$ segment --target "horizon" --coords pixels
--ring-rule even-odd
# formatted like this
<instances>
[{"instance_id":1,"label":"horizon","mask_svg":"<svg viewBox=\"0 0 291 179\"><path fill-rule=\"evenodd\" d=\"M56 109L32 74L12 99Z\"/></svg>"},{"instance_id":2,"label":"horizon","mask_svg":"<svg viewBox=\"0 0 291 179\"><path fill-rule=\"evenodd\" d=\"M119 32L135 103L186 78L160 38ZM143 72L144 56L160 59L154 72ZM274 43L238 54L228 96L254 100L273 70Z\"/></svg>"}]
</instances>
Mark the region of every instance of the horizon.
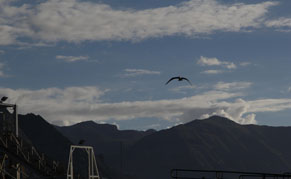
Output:
<instances>
[{"instance_id":1,"label":"horizon","mask_svg":"<svg viewBox=\"0 0 291 179\"><path fill-rule=\"evenodd\" d=\"M163 129L155 129L151 128L145 129L134 129L128 128L130 129L125 128L123 129L118 126L118 124L111 123L107 123L101 122L101 123L97 121L87 120L89 121L82 121L78 123L73 124L66 126L62 126L56 125L49 123L50 124L54 126L61 127L70 127L76 125L78 125L89 122L92 122L98 125L108 125L115 126L118 131L123 131L130 130L141 131L145 132L150 130L154 130L158 132L159 131L171 129L171 128L186 124L191 123L195 121L199 121L210 120L210 118L217 117L222 118L235 123L236 124L243 126L253 125L257 126L272 127L291 127L291 126L279 126L281 125L276 126L260 124L241 124L228 118L216 115L214 115L207 118L201 119L194 119L190 121L183 123L177 124L173 126L168 127ZM34 115L36 114L30 113ZM27 115L29 114L25 114L23 115ZM211 120L215 120L217 119L213 119ZM44 120L46 121L45 118ZM48 120L47 122L49 122Z\"/></svg>"},{"instance_id":2,"label":"horizon","mask_svg":"<svg viewBox=\"0 0 291 179\"><path fill-rule=\"evenodd\" d=\"M121 129L145 130L149 129L162 130L182 123L186 123L196 118L207 118L213 114L228 118L240 124L253 124L273 126L291 126L291 78L291 59L291 22L290 1L283 0L273 1L257 0L253 1L199 0L155 0L141 1L125 0L121 2L116 0L101 1L85 0L22 0L1 0L0 5L0 96L8 96L7 103L18 104L20 114L34 113L40 115L52 125L71 125L84 121L92 121L117 125ZM168 80L177 76L186 77L191 82L174 80L165 85Z\"/></svg>"}]
</instances>

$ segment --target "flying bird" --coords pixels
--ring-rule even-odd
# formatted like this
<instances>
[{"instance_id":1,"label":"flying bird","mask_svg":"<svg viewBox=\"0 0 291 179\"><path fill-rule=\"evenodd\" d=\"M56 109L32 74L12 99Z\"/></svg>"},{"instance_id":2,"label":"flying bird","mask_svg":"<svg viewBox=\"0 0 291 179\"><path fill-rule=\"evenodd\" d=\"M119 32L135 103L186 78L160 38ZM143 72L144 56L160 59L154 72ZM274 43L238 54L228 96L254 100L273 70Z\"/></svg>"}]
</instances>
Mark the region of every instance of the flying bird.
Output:
<instances>
[{"instance_id":1,"label":"flying bird","mask_svg":"<svg viewBox=\"0 0 291 179\"><path fill-rule=\"evenodd\" d=\"M168 82L164 85L166 85L171 81L175 79L177 79L179 81L186 80L191 86L192 84L191 83L187 78L178 76L177 77L173 77L167 81Z\"/></svg>"}]
</instances>

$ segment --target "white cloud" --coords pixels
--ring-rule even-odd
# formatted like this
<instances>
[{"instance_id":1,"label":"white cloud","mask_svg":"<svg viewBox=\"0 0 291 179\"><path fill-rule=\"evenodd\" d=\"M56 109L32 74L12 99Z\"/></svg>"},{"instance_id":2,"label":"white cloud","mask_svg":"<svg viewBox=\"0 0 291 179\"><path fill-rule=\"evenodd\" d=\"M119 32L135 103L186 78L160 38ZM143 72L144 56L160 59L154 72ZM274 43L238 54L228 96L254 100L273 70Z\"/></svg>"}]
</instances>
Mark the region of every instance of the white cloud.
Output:
<instances>
[{"instance_id":1,"label":"white cloud","mask_svg":"<svg viewBox=\"0 0 291 179\"><path fill-rule=\"evenodd\" d=\"M200 73L207 74L218 74L226 72L227 71L219 70L207 70Z\"/></svg>"},{"instance_id":2,"label":"white cloud","mask_svg":"<svg viewBox=\"0 0 291 179\"><path fill-rule=\"evenodd\" d=\"M269 1L255 4L233 3L223 4L213 0L195 0L185 1L177 5L141 10L126 9L126 10L115 9L105 4L86 1L70 0L49 0L31 5L14 6L7 1L1 1L0 12L0 44L4 45L16 43L19 37L29 37L40 41L53 42L64 41L73 42L111 40L125 40L134 41L148 38L178 35L182 35L194 37L204 34L209 34L218 31L228 31L235 32L247 30L260 27L270 7L279 3Z\"/></svg>"},{"instance_id":3,"label":"white cloud","mask_svg":"<svg viewBox=\"0 0 291 179\"><path fill-rule=\"evenodd\" d=\"M251 63L249 62L241 62L240 65L241 66L245 67L251 65Z\"/></svg>"},{"instance_id":4,"label":"white cloud","mask_svg":"<svg viewBox=\"0 0 291 179\"><path fill-rule=\"evenodd\" d=\"M68 125L83 121L91 120L98 121L104 121L112 119L119 120L125 120L139 118L157 118L167 120L171 120L179 122L187 122L196 119L205 118L212 115L220 115L242 124L256 123L255 117L255 113L260 112L275 112L287 109L291 109L291 99L264 99L248 101L239 98L244 95L241 93L214 91L210 91L197 95L178 99L158 100L136 101L131 102L127 101L115 103L106 103L99 99L109 90L101 90L96 87L89 87L71 87L63 89L57 88L51 88L36 90L0 88L0 96L4 95L9 97L8 102L17 104L19 108L19 113L27 113L32 112L41 115L50 122L61 125Z\"/></svg>"},{"instance_id":5,"label":"white cloud","mask_svg":"<svg viewBox=\"0 0 291 179\"><path fill-rule=\"evenodd\" d=\"M6 45L13 44L17 43L17 38L21 36L31 36L33 33L31 28L30 28L28 23L26 22L28 17L30 14L29 5L25 5L19 6L18 7L10 5L11 0L2 0L0 3L0 45Z\"/></svg>"},{"instance_id":6,"label":"white cloud","mask_svg":"<svg viewBox=\"0 0 291 179\"><path fill-rule=\"evenodd\" d=\"M237 67L234 63L230 62L224 62L227 69L236 69Z\"/></svg>"},{"instance_id":7,"label":"white cloud","mask_svg":"<svg viewBox=\"0 0 291 179\"><path fill-rule=\"evenodd\" d=\"M220 61L216 58L209 58L201 56L199 60L198 59L197 64L204 66L217 66L222 65L222 62Z\"/></svg>"},{"instance_id":8,"label":"white cloud","mask_svg":"<svg viewBox=\"0 0 291 179\"><path fill-rule=\"evenodd\" d=\"M228 69L236 69L237 67L233 62L221 61L216 58L210 58L201 56L199 60L198 59L197 64L201 65L202 66L221 66Z\"/></svg>"},{"instance_id":9,"label":"white cloud","mask_svg":"<svg viewBox=\"0 0 291 179\"><path fill-rule=\"evenodd\" d=\"M228 92L233 91L237 92L240 91L247 89L251 87L253 83L249 82L242 81L234 82L226 82L220 81L213 85L209 84L198 84L190 86L191 85L180 86L169 89L171 92L180 93L184 93L189 92L189 90L193 91L194 90L199 90L203 89L203 91L207 90L226 91ZM291 87L290 88L291 90Z\"/></svg>"},{"instance_id":10,"label":"white cloud","mask_svg":"<svg viewBox=\"0 0 291 179\"><path fill-rule=\"evenodd\" d=\"M133 77L141 75L158 75L162 72L157 71L153 71L144 69L126 69L123 71L127 72L121 76L128 77Z\"/></svg>"},{"instance_id":11,"label":"white cloud","mask_svg":"<svg viewBox=\"0 0 291 179\"><path fill-rule=\"evenodd\" d=\"M89 57L87 56L65 56L60 55L56 56L56 60L57 59L63 60L67 62L72 62L81 61L88 60Z\"/></svg>"},{"instance_id":12,"label":"white cloud","mask_svg":"<svg viewBox=\"0 0 291 179\"><path fill-rule=\"evenodd\" d=\"M250 105L250 112L267 112L265 111L272 112L276 112L284 110L289 109L291 108L291 99L287 99L281 98L283 99L263 99L250 101L248 102Z\"/></svg>"},{"instance_id":13,"label":"white cloud","mask_svg":"<svg viewBox=\"0 0 291 179\"><path fill-rule=\"evenodd\" d=\"M265 22L265 26L272 28L273 28L277 31L282 32L287 32L287 33L291 32L291 18L282 17L277 19L272 20L268 20Z\"/></svg>"},{"instance_id":14,"label":"white cloud","mask_svg":"<svg viewBox=\"0 0 291 179\"><path fill-rule=\"evenodd\" d=\"M273 27L277 28L284 27L289 27L290 29L291 25L291 18L289 18L281 17L281 18L274 20L269 20L265 22L265 25L268 27Z\"/></svg>"},{"instance_id":15,"label":"white cloud","mask_svg":"<svg viewBox=\"0 0 291 179\"><path fill-rule=\"evenodd\" d=\"M4 95L9 97L8 102L18 104L20 113L27 113L32 112L44 116L47 120L56 124L73 124L77 122L89 120L105 121L110 119L123 120L145 117L151 118L152 117L168 120L174 119L181 115L185 112L193 108L208 107L210 103L224 99L235 97L240 95L239 93L211 92L187 98L177 99L172 100L140 101L112 103L104 103L99 98L107 92L94 87L71 87L66 89L53 88L34 90L28 90L20 89L16 90L5 88L0 88L0 95Z\"/></svg>"},{"instance_id":16,"label":"white cloud","mask_svg":"<svg viewBox=\"0 0 291 179\"><path fill-rule=\"evenodd\" d=\"M217 90L224 90L228 91L233 90L239 90L248 88L253 84L250 82L233 82L227 83L223 82L219 82L213 87Z\"/></svg>"},{"instance_id":17,"label":"white cloud","mask_svg":"<svg viewBox=\"0 0 291 179\"><path fill-rule=\"evenodd\" d=\"M191 109L188 111L184 112L180 119L182 120L180 121L186 122L190 121L194 119L204 119L214 115L218 115L224 117L225 117L234 121L241 124L255 124L257 123L255 119L255 114L248 111L250 107L248 103L245 101L241 99L237 99L237 100L231 103L229 102L220 102L211 105L206 108L200 107L202 108L195 108Z\"/></svg>"}]
</instances>

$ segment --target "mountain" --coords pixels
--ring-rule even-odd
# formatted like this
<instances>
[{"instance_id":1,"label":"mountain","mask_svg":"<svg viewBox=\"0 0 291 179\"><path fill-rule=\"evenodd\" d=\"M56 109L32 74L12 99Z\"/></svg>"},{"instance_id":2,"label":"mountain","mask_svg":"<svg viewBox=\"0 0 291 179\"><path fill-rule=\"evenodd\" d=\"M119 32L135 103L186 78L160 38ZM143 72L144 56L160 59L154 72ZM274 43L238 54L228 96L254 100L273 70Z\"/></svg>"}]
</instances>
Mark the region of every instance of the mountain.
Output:
<instances>
[{"instance_id":1,"label":"mountain","mask_svg":"<svg viewBox=\"0 0 291 179\"><path fill-rule=\"evenodd\" d=\"M214 116L208 119L202 120L195 120L189 123L177 126L170 129L160 131L145 137L138 141L127 153L128 172L137 172L142 179L150 178L153 179L164 179L169 178L170 169L176 168L218 170L231 170L246 171L269 172L281 173L290 171L291 167L291 142L287 142L291 140L291 127L274 127L251 125L240 125L225 118Z\"/></svg>"},{"instance_id":2,"label":"mountain","mask_svg":"<svg viewBox=\"0 0 291 179\"><path fill-rule=\"evenodd\" d=\"M119 130L115 125L105 124L98 124L92 121L86 121L88 122L83 122L76 124L72 126L60 127L55 126L61 133L72 141L76 144L78 144L80 140L85 140L84 145L90 145L94 147L95 154L101 155L108 164L113 168L118 169L122 168L122 166L120 154L127 150L136 142L142 138L157 131L154 130L140 131L130 130Z\"/></svg>"},{"instance_id":3,"label":"mountain","mask_svg":"<svg viewBox=\"0 0 291 179\"><path fill-rule=\"evenodd\" d=\"M20 133L23 138L34 146L40 152L45 154L49 159L59 161L63 167L64 173L65 175L67 167L70 147L73 143L56 129L56 128L45 120L45 119L38 115L32 114L28 114L24 115L19 115L18 119L19 121L19 129ZM110 179L122 179L122 175L119 173L110 169L103 161L102 156L97 155L96 158L98 164L98 168L101 176L105 176ZM74 170L83 175L81 176L87 175L88 172L86 168L83 163L87 164L87 157L82 153L77 153L77 162L76 159L76 151L74 154L75 161L74 164Z\"/></svg>"},{"instance_id":4,"label":"mountain","mask_svg":"<svg viewBox=\"0 0 291 179\"><path fill-rule=\"evenodd\" d=\"M49 157L52 159L61 161L65 163L68 159L70 147L71 144L72 146L72 142L64 136L50 124L46 121L41 116L33 114L27 114L25 115L19 115L19 128L38 150L44 153Z\"/></svg>"},{"instance_id":5,"label":"mountain","mask_svg":"<svg viewBox=\"0 0 291 179\"><path fill-rule=\"evenodd\" d=\"M46 152L49 156L59 158L68 156L66 151L59 151L65 149L71 142L77 144L80 140L84 140L84 145L93 145L100 170L112 179L170 179L170 170L174 168L216 170L231 170L255 172L269 172L278 173L289 172L291 168L291 131L291 127L276 127L253 125L240 125L226 118L214 116L204 120L196 120L167 129L159 131L150 130L146 131L123 130L119 130L116 126L108 124L99 124L89 121L65 127L52 126L39 116L29 114L28 116L19 118L21 127L31 141L41 150ZM52 146L57 148L49 148Z\"/></svg>"}]
</instances>

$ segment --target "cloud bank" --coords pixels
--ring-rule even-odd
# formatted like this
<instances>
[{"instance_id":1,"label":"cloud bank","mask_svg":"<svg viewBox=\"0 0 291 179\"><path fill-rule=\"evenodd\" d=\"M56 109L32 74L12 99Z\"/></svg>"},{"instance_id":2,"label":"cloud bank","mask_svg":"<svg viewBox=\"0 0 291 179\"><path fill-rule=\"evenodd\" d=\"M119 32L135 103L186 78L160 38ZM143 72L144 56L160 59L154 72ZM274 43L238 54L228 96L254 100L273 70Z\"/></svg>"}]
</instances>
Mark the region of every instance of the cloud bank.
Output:
<instances>
[{"instance_id":1,"label":"cloud bank","mask_svg":"<svg viewBox=\"0 0 291 179\"><path fill-rule=\"evenodd\" d=\"M2 0L0 8L0 45L16 44L21 37L28 37L37 40L47 42L53 42L64 41L77 43L84 41L121 40L134 41L158 37L177 35L182 35L191 37L195 37L204 34L210 34L217 31L238 32L260 27L263 23L269 8L279 3L269 1L255 4L233 3L223 4L213 0L196 0L184 1L177 5L158 8L154 8L142 10L126 9L124 10L114 9L110 6L102 3L74 0L48 0L41 3L29 4L24 4L20 6L14 6L10 0Z\"/></svg>"},{"instance_id":2,"label":"cloud bank","mask_svg":"<svg viewBox=\"0 0 291 179\"><path fill-rule=\"evenodd\" d=\"M112 119L117 120L126 120L140 118L156 118L173 121L187 122L196 119L202 119L214 115L220 115L242 124L251 124L256 123L255 117L255 113L260 112L275 112L291 108L291 99L265 99L246 101L242 99L243 93L224 91L219 91L215 90L192 96L178 99L157 100L135 101L131 102L127 101L115 103L109 103L101 100L102 96L109 92L108 90L100 90L98 87L88 86L86 87L71 87L62 89L58 88L51 88L35 90L0 88L0 95L9 96L8 102L18 104L20 113L28 113L32 112L41 115L51 123L59 125L70 125L78 122L90 120L99 121L104 121Z\"/></svg>"}]
</instances>

